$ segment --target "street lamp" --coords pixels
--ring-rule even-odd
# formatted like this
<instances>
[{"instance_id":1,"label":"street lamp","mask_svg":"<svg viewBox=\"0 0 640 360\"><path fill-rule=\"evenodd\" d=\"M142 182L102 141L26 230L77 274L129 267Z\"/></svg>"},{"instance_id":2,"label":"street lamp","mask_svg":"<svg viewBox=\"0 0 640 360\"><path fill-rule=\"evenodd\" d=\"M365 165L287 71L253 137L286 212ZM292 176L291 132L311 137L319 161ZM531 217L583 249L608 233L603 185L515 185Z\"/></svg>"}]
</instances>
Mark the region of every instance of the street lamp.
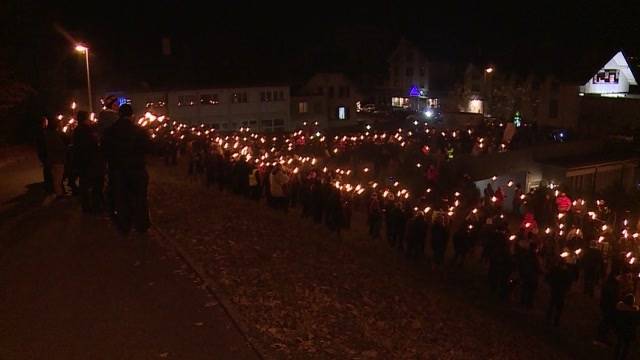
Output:
<instances>
[{"instance_id":1,"label":"street lamp","mask_svg":"<svg viewBox=\"0 0 640 360\"><path fill-rule=\"evenodd\" d=\"M489 66L484 69L484 79L483 90L485 95L484 97L483 108L483 112L485 116L488 114L489 102L490 102L489 98L491 97L491 90L487 90L487 77L488 77L493 73L495 69L491 66Z\"/></svg>"},{"instance_id":2,"label":"street lamp","mask_svg":"<svg viewBox=\"0 0 640 360\"><path fill-rule=\"evenodd\" d=\"M76 44L75 49L77 52L84 53L85 57L86 69L87 83L87 87L89 106L89 110L91 114L93 111L92 97L90 77L89 56L89 49L88 47L81 44Z\"/></svg>"}]
</instances>

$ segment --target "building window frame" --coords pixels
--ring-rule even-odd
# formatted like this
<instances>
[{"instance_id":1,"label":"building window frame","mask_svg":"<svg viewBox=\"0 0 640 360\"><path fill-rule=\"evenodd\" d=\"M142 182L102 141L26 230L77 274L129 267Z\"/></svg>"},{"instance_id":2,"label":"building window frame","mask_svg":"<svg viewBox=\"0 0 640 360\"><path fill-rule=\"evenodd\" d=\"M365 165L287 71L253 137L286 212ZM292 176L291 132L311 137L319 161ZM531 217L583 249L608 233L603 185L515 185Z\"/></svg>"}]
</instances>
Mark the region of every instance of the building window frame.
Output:
<instances>
[{"instance_id":1,"label":"building window frame","mask_svg":"<svg viewBox=\"0 0 640 360\"><path fill-rule=\"evenodd\" d=\"M298 104L298 113L302 114L304 113L308 113L309 111L309 103L306 101L300 101Z\"/></svg>"}]
</instances>

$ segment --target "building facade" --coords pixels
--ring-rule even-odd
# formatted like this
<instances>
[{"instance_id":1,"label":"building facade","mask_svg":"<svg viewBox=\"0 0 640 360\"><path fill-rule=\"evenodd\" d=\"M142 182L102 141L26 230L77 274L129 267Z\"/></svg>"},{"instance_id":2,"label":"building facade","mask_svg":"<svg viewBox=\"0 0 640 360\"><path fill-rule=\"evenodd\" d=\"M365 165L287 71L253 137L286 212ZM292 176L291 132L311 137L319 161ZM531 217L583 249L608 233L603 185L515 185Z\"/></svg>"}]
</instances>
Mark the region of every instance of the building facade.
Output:
<instances>
[{"instance_id":1,"label":"building facade","mask_svg":"<svg viewBox=\"0 0 640 360\"><path fill-rule=\"evenodd\" d=\"M580 109L580 101L577 84L564 82L553 76L541 76L537 75L519 76L511 73L507 73L499 68L491 68L492 72L486 72L487 68L473 65L468 65L462 81L444 102L446 111L454 111L480 114L503 121L511 121L516 115L525 122L536 123L542 126L573 128L577 126Z\"/></svg>"},{"instance_id":2,"label":"building facade","mask_svg":"<svg viewBox=\"0 0 640 360\"><path fill-rule=\"evenodd\" d=\"M434 67L435 64L431 63L425 53L421 49L405 39L401 39L398 45L389 58L389 70L388 68L389 78L387 84L388 93L391 95L389 100L392 109L410 109L416 111L423 111L439 107L439 99L432 92L430 68Z\"/></svg>"},{"instance_id":3,"label":"building facade","mask_svg":"<svg viewBox=\"0 0 640 360\"><path fill-rule=\"evenodd\" d=\"M305 122L317 124L319 128L333 128L357 125L362 119L359 107L363 98L356 86L347 76L341 73L320 73L311 77L291 101L292 124L296 127L301 127Z\"/></svg>"},{"instance_id":4,"label":"building facade","mask_svg":"<svg viewBox=\"0 0 640 360\"><path fill-rule=\"evenodd\" d=\"M634 75L625 56L622 51L618 51L612 58L587 81L584 85L580 87L580 92L583 94L604 96L611 97L624 97L628 95L630 90L630 85L634 86L638 85Z\"/></svg>"},{"instance_id":5,"label":"building facade","mask_svg":"<svg viewBox=\"0 0 640 360\"><path fill-rule=\"evenodd\" d=\"M136 111L143 111L147 109L159 114L165 114L178 121L190 124L207 124L221 131L233 131L243 127L248 127L256 131L284 131L290 129L290 93L289 86L273 85L275 86L237 87L225 87L175 90L166 91L132 92L124 95L130 102Z\"/></svg>"}]
</instances>

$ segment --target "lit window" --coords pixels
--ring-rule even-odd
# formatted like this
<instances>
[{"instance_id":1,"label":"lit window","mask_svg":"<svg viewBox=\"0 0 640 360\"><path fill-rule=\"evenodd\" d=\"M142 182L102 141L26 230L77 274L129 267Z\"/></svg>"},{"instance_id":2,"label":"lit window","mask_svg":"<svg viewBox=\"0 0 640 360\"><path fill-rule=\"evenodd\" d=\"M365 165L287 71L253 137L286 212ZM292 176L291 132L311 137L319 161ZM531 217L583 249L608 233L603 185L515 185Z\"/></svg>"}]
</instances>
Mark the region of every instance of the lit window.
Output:
<instances>
[{"instance_id":1,"label":"lit window","mask_svg":"<svg viewBox=\"0 0 640 360\"><path fill-rule=\"evenodd\" d=\"M340 120L346 120L347 118L347 114L348 112L346 107L342 106L341 106L337 108L337 118Z\"/></svg>"},{"instance_id":2,"label":"lit window","mask_svg":"<svg viewBox=\"0 0 640 360\"><path fill-rule=\"evenodd\" d=\"M299 107L298 109L299 113L307 113L308 111L308 102L299 102Z\"/></svg>"},{"instance_id":3,"label":"lit window","mask_svg":"<svg viewBox=\"0 0 640 360\"><path fill-rule=\"evenodd\" d=\"M593 79L593 84L618 84L619 78L619 70L615 69L603 69L596 74Z\"/></svg>"},{"instance_id":4,"label":"lit window","mask_svg":"<svg viewBox=\"0 0 640 360\"><path fill-rule=\"evenodd\" d=\"M474 99L469 101L467 108L467 112L481 114L483 111L483 105L482 100L476 99Z\"/></svg>"},{"instance_id":5,"label":"lit window","mask_svg":"<svg viewBox=\"0 0 640 360\"><path fill-rule=\"evenodd\" d=\"M200 103L204 105L214 105L219 104L219 101L218 94L202 94L200 97Z\"/></svg>"},{"instance_id":6,"label":"lit window","mask_svg":"<svg viewBox=\"0 0 640 360\"><path fill-rule=\"evenodd\" d=\"M178 97L178 106L192 106L196 105L196 99L197 99L195 95L184 95Z\"/></svg>"},{"instance_id":7,"label":"lit window","mask_svg":"<svg viewBox=\"0 0 640 360\"><path fill-rule=\"evenodd\" d=\"M392 103L392 107L407 108L409 107L409 99L404 97L392 97L391 101Z\"/></svg>"}]
</instances>

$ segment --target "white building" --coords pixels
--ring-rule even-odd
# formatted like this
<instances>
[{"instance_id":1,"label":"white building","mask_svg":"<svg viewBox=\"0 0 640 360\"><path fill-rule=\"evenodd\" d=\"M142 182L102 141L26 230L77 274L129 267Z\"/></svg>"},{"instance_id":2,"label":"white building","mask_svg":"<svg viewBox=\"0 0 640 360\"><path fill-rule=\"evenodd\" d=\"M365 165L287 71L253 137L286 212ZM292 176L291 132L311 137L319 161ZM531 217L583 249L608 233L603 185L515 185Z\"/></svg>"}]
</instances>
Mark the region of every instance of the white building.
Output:
<instances>
[{"instance_id":1,"label":"white building","mask_svg":"<svg viewBox=\"0 0 640 360\"><path fill-rule=\"evenodd\" d=\"M242 127L248 127L257 131L282 131L290 129L290 93L289 86L275 85L274 86L236 87L227 87L173 90L161 92L157 91L126 93L127 97L136 111L141 112L148 108L156 113L165 114L178 121L190 124L208 124L222 131L232 131Z\"/></svg>"},{"instance_id":2,"label":"white building","mask_svg":"<svg viewBox=\"0 0 640 360\"><path fill-rule=\"evenodd\" d=\"M584 94L617 97L623 97L628 94L630 85L638 85L629 64L621 51L619 51L588 81L584 85L580 87L580 92Z\"/></svg>"}]
</instances>

